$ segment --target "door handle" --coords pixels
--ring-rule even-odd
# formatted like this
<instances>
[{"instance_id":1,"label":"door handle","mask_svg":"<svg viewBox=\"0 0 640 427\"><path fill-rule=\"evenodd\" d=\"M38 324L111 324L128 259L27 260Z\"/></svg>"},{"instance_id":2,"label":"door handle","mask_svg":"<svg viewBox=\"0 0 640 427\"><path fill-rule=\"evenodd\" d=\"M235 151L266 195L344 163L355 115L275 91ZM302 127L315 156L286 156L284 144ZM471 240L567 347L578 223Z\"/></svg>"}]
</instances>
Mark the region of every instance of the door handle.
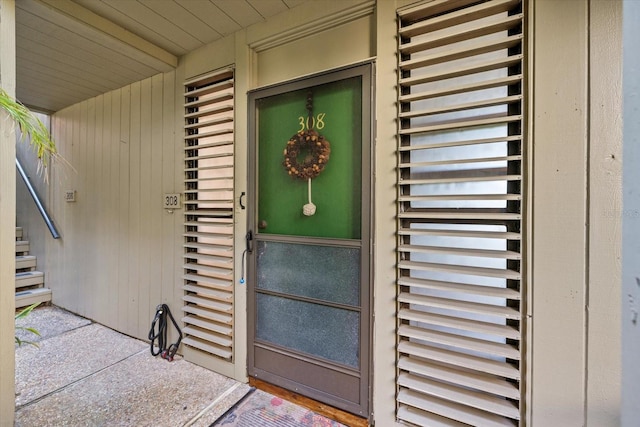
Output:
<instances>
[{"instance_id":1,"label":"door handle","mask_svg":"<svg viewBox=\"0 0 640 427\"><path fill-rule=\"evenodd\" d=\"M246 243L246 252L251 253L253 249L252 246L253 235L252 230L249 230L246 235L245 237Z\"/></svg>"},{"instance_id":2,"label":"door handle","mask_svg":"<svg viewBox=\"0 0 640 427\"><path fill-rule=\"evenodd\" d=\"M253 234L251 230L248 230L248 231L245 237L246 243L246 247L242 254L242 273L241 278L239 282L241 284L245 284L246 268L246 259L247 253L251 253L252 251L252 246Z\"/></svg>"}]
</instances>

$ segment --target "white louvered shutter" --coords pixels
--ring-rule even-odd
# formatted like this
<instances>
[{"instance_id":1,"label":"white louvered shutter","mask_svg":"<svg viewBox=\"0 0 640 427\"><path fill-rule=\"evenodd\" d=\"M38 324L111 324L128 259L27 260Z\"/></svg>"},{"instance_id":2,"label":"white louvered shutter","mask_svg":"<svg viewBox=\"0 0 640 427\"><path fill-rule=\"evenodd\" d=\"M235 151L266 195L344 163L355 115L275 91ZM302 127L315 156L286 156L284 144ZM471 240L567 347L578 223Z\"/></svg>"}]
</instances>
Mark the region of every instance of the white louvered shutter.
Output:
<instances>
[{"instance_id":1,"label":"white louvered shutter","mask_svg":"<svg viewBox=\"0 0 640 427\"><path fill-rule=\"evenodd\" d=\"M185 82L185 163L184 238L184 318L184 345L230 362L233 355L233 215L234 139L234 91L233 70L226 70Z\"/></svg>"},{"instance_id":2,"label":"white louvered shutter","mask_svg":"<svg viewBox=\"0 0 640 427\"><path fill-rule=\"evenodd\" d=\"M524 311L523 254L523 119L524 21L522 0L436 0L398 11L399 94L398 243L398 290L397 419L420 426L519 426L523 407L523 315Z\"/></svg>"}]
</instances>

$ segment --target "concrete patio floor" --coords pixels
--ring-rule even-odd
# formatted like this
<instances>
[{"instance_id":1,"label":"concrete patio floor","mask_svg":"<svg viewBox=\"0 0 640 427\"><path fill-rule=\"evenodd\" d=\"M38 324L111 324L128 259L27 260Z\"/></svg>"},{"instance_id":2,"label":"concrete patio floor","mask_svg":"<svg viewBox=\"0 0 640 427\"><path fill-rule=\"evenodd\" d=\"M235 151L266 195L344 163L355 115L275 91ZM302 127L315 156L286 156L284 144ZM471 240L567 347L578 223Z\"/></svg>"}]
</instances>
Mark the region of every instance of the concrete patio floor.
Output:
<instances>
[{"instance_id":1,"label":"concrete patio floor","mask_svg":"<svg viewBox=\"0 0 640 427\"><path fill-rule=\"evenodd\" d=\"M28 317L17 321L17 325L33 327L42 334L39 338L19 330L18 337L38 342L39 348L31 345L16 346L16 398L15 427L52 426L209 426L249 392L249 386L187 362L178 356L172 363L151 355L147 343L118 333L106 327L53 306L36 308Z\"/></svg>"}]
</instances>

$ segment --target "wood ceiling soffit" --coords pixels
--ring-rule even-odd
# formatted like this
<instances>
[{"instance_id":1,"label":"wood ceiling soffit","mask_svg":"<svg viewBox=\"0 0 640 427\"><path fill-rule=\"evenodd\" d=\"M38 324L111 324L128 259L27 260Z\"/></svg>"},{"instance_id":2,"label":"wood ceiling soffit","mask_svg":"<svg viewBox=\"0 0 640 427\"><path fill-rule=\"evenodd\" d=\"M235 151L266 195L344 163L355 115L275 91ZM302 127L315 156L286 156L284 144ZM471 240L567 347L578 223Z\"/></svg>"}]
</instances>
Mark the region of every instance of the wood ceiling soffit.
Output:
<instances>
[{"instance_id":1,"label":"wood ceiling soffit","mask_svg":"<svg viewBox=\"0 0 640 427\"><path fill-rule=\"evenodd\" d=\"M79 35L95 42L106 48L119 52L133 60L149 66L160 72L168 72L176 68L179 60L176 56L85 8L69 0L21 0L17 6L35 15L55 23Z\"/></svg>"},{"instance_id":2,"label":"wood ceiling soffit","mask_svg":"<svg viewBox=\"0 0 640 427\"><path fill-rule=\"evenodd\" d=\"M38 44L47 49L49 56L61 53L73 54L75 64L90 63L103 69L130 80L139 80L156 73L155 69L135 61L128 61L127 57L119 52L101 48L98 44L86 40L69 31L41 18L19 9L16 29L17 43L20 48L26 48L23 42L28 41ZM27 50L31 53L38 52ZM68 68L65 62L65 69Z\"/></svg>"}]
</instances>

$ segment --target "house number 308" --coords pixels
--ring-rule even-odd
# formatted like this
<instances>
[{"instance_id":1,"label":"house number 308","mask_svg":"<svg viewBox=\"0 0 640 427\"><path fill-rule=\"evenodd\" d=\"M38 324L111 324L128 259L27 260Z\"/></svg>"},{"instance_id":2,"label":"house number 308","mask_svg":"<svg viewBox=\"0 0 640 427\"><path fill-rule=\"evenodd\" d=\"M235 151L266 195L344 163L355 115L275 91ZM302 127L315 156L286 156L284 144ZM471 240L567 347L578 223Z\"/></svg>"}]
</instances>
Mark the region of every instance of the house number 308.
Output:
<instances>
[{"instance_id":1,"label":"house number 308","mask_svg":"<svg viewBox=\"0 0 640 427\"><path fill-rule=\"evenodd\" d=\"M301 127L297 132L303 132L306 128L306 130L317 129L319 130L324 128L325 126L324 120L326 113L319 113L315 116L310 116L306 117L300 116L298 118L298 122Z\"/></svg>"},{"instance_id":2,"label":"house number 308","mask_svg":"<svg viewBox=\"0 0 640 427\"><path fill-rule=\"evenodd\" d=\"M181 202L179 193L165 193L163 196L163 207L166 209L174 209L182 207L180 206Z\"/></svg>"},{"instance_id":3,"label":"house number 308","mask_svg":"<svg viewBox=\"0 0 640 427\"><path fill-rule=\"evenodd\" d=\"M178 196L176 195L172 195L170 196L166 196L165 199L165 206L170 207L176 207L178 204Z\"/></svg>"}]
</instances>

